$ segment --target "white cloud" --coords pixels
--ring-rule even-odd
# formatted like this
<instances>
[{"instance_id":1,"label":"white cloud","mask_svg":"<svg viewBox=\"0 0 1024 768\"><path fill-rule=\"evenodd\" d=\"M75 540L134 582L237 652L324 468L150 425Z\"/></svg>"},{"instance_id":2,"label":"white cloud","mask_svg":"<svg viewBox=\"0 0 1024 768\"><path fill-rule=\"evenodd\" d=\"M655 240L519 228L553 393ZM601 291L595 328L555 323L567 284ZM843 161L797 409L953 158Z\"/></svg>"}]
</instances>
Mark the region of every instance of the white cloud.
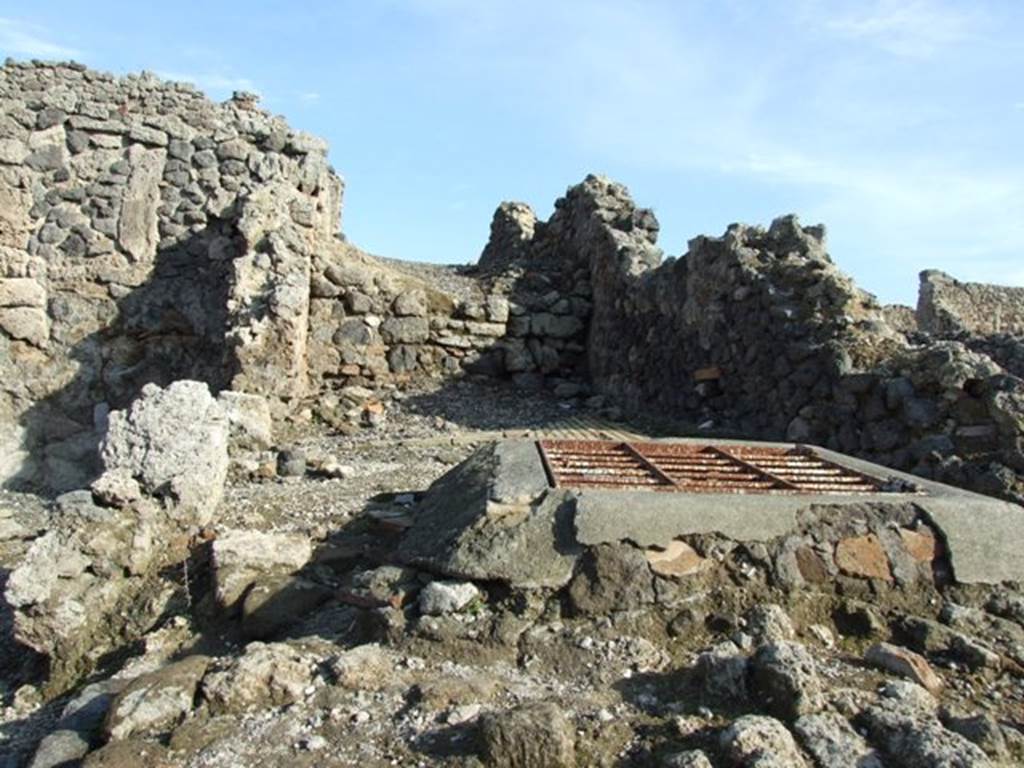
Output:
<instances>
[{"instance_id":1,"label":"white cloud","mask_svg":"<svg viewBox=\"0 0 1024 768\"><path fill-rule=\"evenodd\" d=\"M48 59L70 59L80 56L81 52L76 49L58 44L48 39L48 31L36 25L28 24L15 19L0 17L0 51L10 55L18 55L31 58Z\"/></svg>"},{"instance_id":2,"label":"white cloud","mask_svg":"<svg viewBox=\"0 0 1024 768\"><path fill-rule=\"evenodd\" d=\"M306 92L300 93L298 97L300 101L309 104L315 103L319 101L321 97L321 93L309 91L311 92Z\"/></svg>"},{"instance_id":3,"label":"white cloud","mask_svg":"<svg viewBox=\"0 0 1024 768\"><path fill-rule=\"evenodd\" d=\"M943 48L970 38L977 19L976 14L965 10L946 7L932 0L876 0L872 3L861 5L853 11L823 18L823 27L843 37L873 45L897 56L913 58L928 58Z\"/></svg>"},{"instance_id":4,"label":"white cloud","mask_svg":"<svg viewBox=\"0 0 1024 768\"><path fill-rule=\"evenodd\" d=\"M245 91L260 94L259 90L253 81L247 78L231 76L220 73L189 73L162 71L156 72L162 79L191 83L211 95L219 97L226 97L235 91Z\"/></svg>"}]
</instances>

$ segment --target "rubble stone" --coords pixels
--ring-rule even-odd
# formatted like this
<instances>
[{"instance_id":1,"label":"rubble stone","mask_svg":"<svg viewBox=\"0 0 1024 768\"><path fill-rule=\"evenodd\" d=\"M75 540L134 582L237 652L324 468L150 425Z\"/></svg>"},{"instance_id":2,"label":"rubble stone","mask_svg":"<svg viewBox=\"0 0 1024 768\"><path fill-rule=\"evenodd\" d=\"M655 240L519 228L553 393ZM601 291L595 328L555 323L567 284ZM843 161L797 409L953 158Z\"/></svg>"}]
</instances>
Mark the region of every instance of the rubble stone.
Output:
<instances>
[{"instance_id":1,"label":"rubble stone","mask_svg":"<svg viewBox=\"0 0 1024 768\"><path fill-rule=\"evenodd\" d=\"M302 534L282 533L270 533L248 530L229 530L221 532L212 544L212 560L217 602L226 609L232 607L257 580L276 575L290 575L304 566L312 557L312 547L308 538Z\"/></svg>"},{"instance_id":2,"label":"rubble stone","mask_svg":"<svg viewBox=\"0 0 1024 768\"><path fill-rule=\"evenodd\" d=\"M178 381L163 390L154 384L144 387L140 398L126 411L116 411L110 414L108 430L101 449L102 460L106 471L126 470L137 480L145 493L157 497L172 497L181 516L193 515L199 523L208 522L222 495L228 467L228 421L205 384L191 381Z\"/></svg>"},{"instance_id":3,"label":"rubble stone","mask_svg":"<svg viewBox=\"0 0 1024 768\"><path fill-rule=\"evenodd\" d=\"M480 730L483 756L487 765L497 768L569 768L576 764L573 730L560 708L548 703L525 705L509 710L481 715L479 728Z\"/></svg>"},{"instance_id":4,"label":"rubble stone","mask_svg":"<svg viewBox=\"0 0 1024 768\"><path fill-rule=\"evenodd\" d=\"M933 694L937 694L941 689L943 685L941 678L934 672L926 660L921 656L904 648L887 643L876 643L865 652L865 659L868 663L896 674L902 675L922 686Z\"/></svg>"},{"instance_id":5,"label":"rubble stone","mask_svg":"<svg viewBox=\"0 0 1024 768\"><path fill-rule=\"evenodd\" d=\"M791 721L801 716L815 712L823 705L822 686L814 659L802 644L784 641L761 647L752 658L750 664L751 684L755 695L768 712L784 720Z\"/></svg>"},{"instance_id":6,"label":"rubble stone","mask_svg":"<svg viewBox=\"0 0 1024 768\"><path fill-rule=\"evenodd\" d=\"M770 717L755 715L746 715L736 720L723 731L720 737L721 746L732 765L753 768L804 768L808 765L789 730L780 722Z\"/></svg>"}]
</instances>

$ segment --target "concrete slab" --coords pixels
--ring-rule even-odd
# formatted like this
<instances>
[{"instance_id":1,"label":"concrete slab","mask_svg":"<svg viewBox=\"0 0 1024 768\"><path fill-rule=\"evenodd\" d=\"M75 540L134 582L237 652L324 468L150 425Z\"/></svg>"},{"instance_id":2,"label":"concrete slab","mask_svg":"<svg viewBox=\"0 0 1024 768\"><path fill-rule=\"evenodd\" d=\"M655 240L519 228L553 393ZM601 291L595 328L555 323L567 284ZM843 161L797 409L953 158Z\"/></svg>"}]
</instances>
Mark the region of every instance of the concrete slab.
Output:
<instances>
[{"instance_id":1,"label":"concrete slab","mask_svg":"<svg viewBox=\"0 0 1024 768\"><path fill-rule=\"evenodd\" d=\"M814 508L891 510L895 521L912 505L933 524L944 541L955 579L962 583L994 583L1024 580L1024 558L1018 554L1024 541L1024 507L925 480L815 446L807 446L822 458L910 491L851 494L831 493L790 495L776 494L692 493L622 490L550 488L535 442L515 439L486 446L433 485L415 515L414 524L399 549L405 561L451 575L480 579L497 579L525 586L559 587L568 581L577 556L584 547L627 541L641 547L665 547L679 536L716 533L739 542L766 542L796 533L802 513ZM663 442L724 445L751 445L742 441L678 439ZM768 447L795 448L788 443L757 443Z\"/></svg>"}]
</instances>

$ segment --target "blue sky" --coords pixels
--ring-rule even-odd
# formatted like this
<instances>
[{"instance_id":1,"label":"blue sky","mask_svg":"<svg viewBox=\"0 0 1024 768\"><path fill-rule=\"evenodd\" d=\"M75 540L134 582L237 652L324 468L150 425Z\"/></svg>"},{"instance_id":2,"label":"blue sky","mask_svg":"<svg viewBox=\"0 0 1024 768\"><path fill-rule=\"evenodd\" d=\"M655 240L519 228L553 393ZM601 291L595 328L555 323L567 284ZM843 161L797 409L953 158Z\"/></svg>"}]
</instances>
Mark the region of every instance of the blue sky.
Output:
<instances>
[{"instance_id":1,"label":"blue sky","mask_svg":"<svg viewBox=\"0 0 1024 768\"><path fill-rule=\"evenodd\" d=\"M0 55L18 58L71 58L115 74L144 70L193 82L219 100L236 88L259 91L265 107L330 141L332 162L347 181L343 228L352 241L379 255L451 263L474 262L486 240L491 214L501 199L524 200L546 217L555 198L590 172L605 173L629 186L637 202L654 208L662 225L661 246L677 256L695 234L720 234L731 221L763 223L786 211L828 226L830 251L839 264L884 301L915 301L918 270L935 267L964 279L1024 284L1024 4L1018 0L797 0L775 3L743 0L593 1L381 0L294 3L244 2L0 2Z\"/></svg>"}]
</instances>

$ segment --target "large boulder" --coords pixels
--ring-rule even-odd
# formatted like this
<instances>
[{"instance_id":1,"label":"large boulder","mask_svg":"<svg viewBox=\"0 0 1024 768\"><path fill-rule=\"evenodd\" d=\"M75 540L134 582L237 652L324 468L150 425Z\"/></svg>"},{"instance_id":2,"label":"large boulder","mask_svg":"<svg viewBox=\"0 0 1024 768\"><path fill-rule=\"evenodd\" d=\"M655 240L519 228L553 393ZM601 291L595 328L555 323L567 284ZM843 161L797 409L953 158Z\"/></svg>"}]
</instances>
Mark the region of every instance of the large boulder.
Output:
<instances>
[{"instance_id":1,"label":"large boulder","mask_svg":"<svg viewBox=\"0 0 1024 768\"><path fill-rule=\"evenodd\" d=\"M102 460L106 471L126 470L138 481L144 493L165 500L180 519L193 515L198 523L207 523L221 498L228 468L229 420L204 383L186 380L176 382L164 389L152 384L145 386L139 398L125 411L116 411L110 414L109 427L101 449Z\"/></svg>"}]
</instances>

